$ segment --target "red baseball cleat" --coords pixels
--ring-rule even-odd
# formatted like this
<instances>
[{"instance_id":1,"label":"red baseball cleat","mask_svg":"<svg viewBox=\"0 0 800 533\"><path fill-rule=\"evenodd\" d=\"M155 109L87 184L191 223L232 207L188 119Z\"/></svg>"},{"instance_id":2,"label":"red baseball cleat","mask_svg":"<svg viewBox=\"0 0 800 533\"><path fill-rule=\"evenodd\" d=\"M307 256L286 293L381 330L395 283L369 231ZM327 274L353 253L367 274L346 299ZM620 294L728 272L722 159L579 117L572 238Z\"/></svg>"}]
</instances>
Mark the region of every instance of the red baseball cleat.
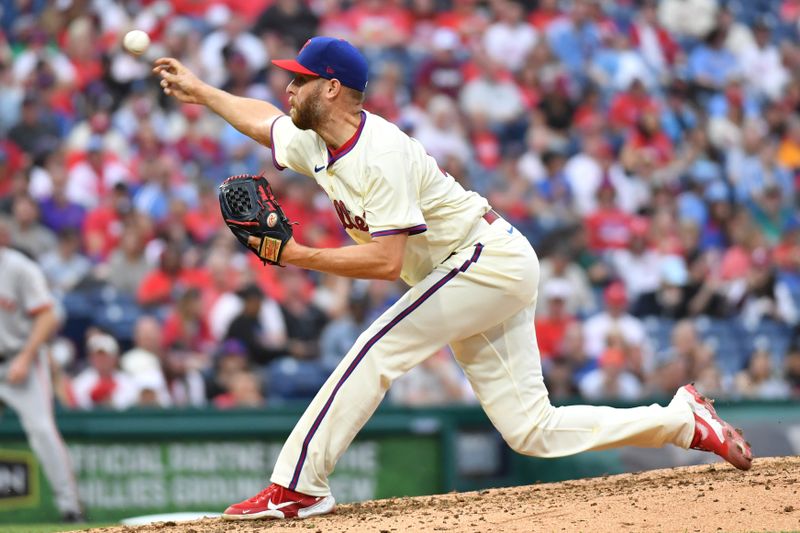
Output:
<instances>
[{"instance_id":1,"label":"red baseball cleat","mask_svg":"<svg viewBox=\"0 0 800 533\"><path fill-rule=\"evenodd\" d=\"M700 394L693 385L689 384L679 388L674 398L685 401L689 404L694 414L695 422L695 433L690 448L715 453L740 470L749 470L752 465L752 453L750 445L746 442L740 429L736 429L719 417L713 406L713 401Z\"/></svg>"},{"instance_id":2,"label":"red baseball cleat","mask_svg":"<svg viewBox=\"0 0 800 533\"><path fill-rule=\"evenodd\" d=\"M250 520L270 518L282 519L287 518L304 518L331 513L335 507L335 501L333 496L318 497L310 496L293 491L273 483L253 497L228 507L222 515L223 520Z\"/></svg>"}]
</instances>

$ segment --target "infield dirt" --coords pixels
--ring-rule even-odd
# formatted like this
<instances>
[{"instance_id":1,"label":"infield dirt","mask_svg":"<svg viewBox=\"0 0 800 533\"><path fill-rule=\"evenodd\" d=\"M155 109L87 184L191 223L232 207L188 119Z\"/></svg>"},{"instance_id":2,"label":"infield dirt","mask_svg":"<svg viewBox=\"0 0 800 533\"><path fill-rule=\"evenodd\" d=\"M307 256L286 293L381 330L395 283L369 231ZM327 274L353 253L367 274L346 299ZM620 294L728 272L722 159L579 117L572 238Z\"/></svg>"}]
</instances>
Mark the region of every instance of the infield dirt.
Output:
<instances>
[{"instance_id":1,"label":"infield dirt","mask_svg":"<svg viewBox=\"0 0 800 533\"><path fill-rule=\"evenodd\" d=\"M317 533L338 532L360 533L433 532L589 532L595 533L800 531L800 457L758 458L749 472L740 472L725 464L703 465L538 485L421 497L388 499L339 506L335 514L306 520L230 522L214 519L177 523L169 522L137 527L116 527L88 530L94 533L245 533L265 531L272 533L310 531Z\"/></svg>"}]
</instances>

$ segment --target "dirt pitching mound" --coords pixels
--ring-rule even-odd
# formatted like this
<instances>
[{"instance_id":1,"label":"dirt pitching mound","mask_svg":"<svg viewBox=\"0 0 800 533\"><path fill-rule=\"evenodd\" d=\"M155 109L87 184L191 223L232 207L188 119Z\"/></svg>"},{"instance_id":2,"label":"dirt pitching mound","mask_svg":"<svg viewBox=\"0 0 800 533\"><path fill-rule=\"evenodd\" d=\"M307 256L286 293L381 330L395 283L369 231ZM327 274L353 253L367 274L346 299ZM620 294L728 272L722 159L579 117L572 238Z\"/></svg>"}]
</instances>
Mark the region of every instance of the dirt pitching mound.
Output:
<instances>
[{"instance_id":1,"label":"dirt pitching mound","mask_svg":"<svg viewBox=\"0 0 800 533\"><path fill-rule=\"evenodd\" d=\"M336 514L304 520L236 522L211 519L176 524L169 522L137 527L117 527L89 530L94 533L253 533L262 531L277 532L372 532L377 533L410 532L610 532L705 532L800 531L800 457L755 459L752 471L742 473L725 464L706 465L653 471L539 485L422 497L388 499L338 506Z\"/></svg>"}]
</instances>

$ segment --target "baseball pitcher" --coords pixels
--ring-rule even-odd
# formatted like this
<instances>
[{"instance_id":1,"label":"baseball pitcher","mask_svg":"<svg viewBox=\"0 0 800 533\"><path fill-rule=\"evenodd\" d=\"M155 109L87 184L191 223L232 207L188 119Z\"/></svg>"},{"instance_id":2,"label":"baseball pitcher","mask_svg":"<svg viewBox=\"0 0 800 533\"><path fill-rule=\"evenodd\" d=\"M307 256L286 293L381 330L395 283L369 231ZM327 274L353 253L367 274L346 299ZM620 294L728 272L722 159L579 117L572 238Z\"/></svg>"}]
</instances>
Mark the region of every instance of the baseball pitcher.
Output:
<instances>
[{"instance_id":1,"label":"baseball pitcher","mask_svg":"<svg viewBox=\"0 0 800 533\"><path fill-rule=\"evenodd\" d=\"M290 107L288 116L267 102L233 96L202 82L175 58L157 59L154 68L165 93L185 102L204 104L246 135L272 149L273 161L278 170L288 168L313 178L332 200L341 223L357 245L326 249L310 248L293 240L290 226L264 177L233 176L219 188L223 216L235 235L267 264L288 264L347 277L406 281L412 288L361 335L303 414L281 451L268 487L250 499L230 506L223 515L227 519L310 517L331 512L335 504L327 479L340 456L380 403L392 381L448 343L490 419L514 451L531 456L554 457L626 445L658 447L668 444L714 452L741 469L751 468L751 451L741 435L718 417L711 404L689 385L680 388L669 406L654 405L629 409L588 406L553 407L544 384L533 324L539 273L537 256L526 238L490 208L486 199L463 188L428 156L422 146L389 122L362 109L369 67L360 52L345 40L317 36L306 43L295 60L277 60L272 63L295 74L287 89Z\"/></svg>"}]
</instances>

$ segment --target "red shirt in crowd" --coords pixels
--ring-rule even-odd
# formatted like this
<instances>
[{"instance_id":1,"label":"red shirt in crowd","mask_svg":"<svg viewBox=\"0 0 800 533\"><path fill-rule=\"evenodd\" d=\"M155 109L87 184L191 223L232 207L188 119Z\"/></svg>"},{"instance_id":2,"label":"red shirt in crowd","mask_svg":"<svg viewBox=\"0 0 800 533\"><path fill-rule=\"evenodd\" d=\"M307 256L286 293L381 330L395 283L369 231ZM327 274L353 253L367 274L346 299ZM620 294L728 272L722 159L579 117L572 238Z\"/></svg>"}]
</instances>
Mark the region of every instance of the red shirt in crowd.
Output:
<instances>
[{"instance_id":1,"label":"red shirt in crowd","mask_svg":"<svg viewBox=\"0 0 800 533\"><path fill-rule=\"evenodd\" d=\"M570 325L575 322L575 318L570 316L556 317L550 317L544 316L535 320L535 326L536 338L542 359L547 359L555 356L558 352L562 343L565 333Z\"/></svg>"},{"instance_id":2,"label":"red shirt in crowd","mask_svg":"<svg viewBox=\"0 0 800 533\"><path fill-rule=\"evenodd\" d=\"M588 233L588 243L590 248L595 251L602 251L614 249L622 249L627 246L630 236L630 232L631 216L615 207L615 208L598 210L585 218L585 223Z\"/></svg>"},{"instance_id":3,"label":"red shirt in crowd","mask_svg":"<svg viewBox=\"0 0 800 533\"><path fill-rule=\"evenodd\" d=\"M12 141L4 139L0 139L0 198L7 196L11 192L12 186L12 179L15 173L21 169L23 162L23 153Z\"/></svg>"},{"instance_id":4,"label":"red shirt in crowd","mask_svg":"<svg viewBox=\"0 0 800 533\"><path fill-rule=\"evenodd\" d=\"M83 233L85 248L89 254L100 259L106 259L113 250L117 248L121 240L123 229L123 222L120 216L114 208L110 206L102 205L88 212L84 222Z\"/></svg>"},{"instance_id":5,"label":"red shirt in crowd","mask_svg":"<svg viewBox=\"0 0 800 533\"><path fill-rule=\"evenodd\" d=\"M143 305L154 305L171 303L176 290L179 286L184 287L194 287L201 290L211 284L211 277L204 268L185 268L173 276L159 268L148 273L142 281L137 292L137 301Z\"/></svg>"},{"instance_id":6,"label":"red shirt in crowd","mask_svg":"<svg viewBox=\"0 0 800 533\"><path fill-rule=\"evenodd\" d=\"M658 109L657 103L647 95L638 95L629 91L623 91L615 95L611 101L608 115L612 126L621 129L626 129L633 128L636 124L640 116L646 111L654 111Z\"/></svg>"},{"instance_id":7,"label":"red shirt in crowd","mask_svg":"<svg viewBox=\"0 0 800 533\"><path fill-rule=\"evenodd\" d=\"M647 154L656 167L661 167L669 163L673 158L673 148L672 143L667 135L663 132L659 131L648 137L642 134L640 131L634 130L631 134L627 142L628 146L635 149L641 153Z\"/></svg>"},{"instance_id":8,"label":"red shirt in crowd","mask_svg":"<svg viewBox=\"0 0 800 533\"><path fill-rule=\"evenodd\" d=\"M163 346L168 347L180 342L184 346L192 350L199 352L207 351L214 344L215 340L205 319L202 318L198 320L189 322L185 321L175 309L164 322L163 331Z\"/></svg>"}]
</instances>

